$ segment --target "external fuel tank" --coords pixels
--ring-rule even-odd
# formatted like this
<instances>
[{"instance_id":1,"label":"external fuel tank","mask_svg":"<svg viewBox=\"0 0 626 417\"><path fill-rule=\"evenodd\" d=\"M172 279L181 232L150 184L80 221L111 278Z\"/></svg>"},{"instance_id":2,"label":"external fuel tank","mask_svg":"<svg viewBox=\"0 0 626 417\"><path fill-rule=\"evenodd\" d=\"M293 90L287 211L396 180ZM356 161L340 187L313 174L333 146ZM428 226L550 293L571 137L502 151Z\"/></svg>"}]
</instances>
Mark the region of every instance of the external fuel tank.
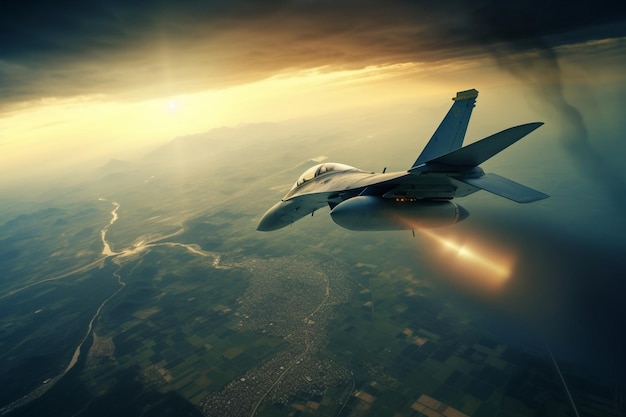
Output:
<instances>
[{"instance_id":1,"label":"external fuel tank","mask_svg":"<svg viewBox=\"0 0 626 417\"><path fill-rule=\"evenodd\" d=\"M397 198L391 199L375 196L357 196L342 202L333 208L330 214L334 222L340 226L350 230L359 231L374 231L440 227L453 224L461 221L468 217L469 213L464 208L447 200L423 200L407 198Z\"/></svg>"}]
</instances>

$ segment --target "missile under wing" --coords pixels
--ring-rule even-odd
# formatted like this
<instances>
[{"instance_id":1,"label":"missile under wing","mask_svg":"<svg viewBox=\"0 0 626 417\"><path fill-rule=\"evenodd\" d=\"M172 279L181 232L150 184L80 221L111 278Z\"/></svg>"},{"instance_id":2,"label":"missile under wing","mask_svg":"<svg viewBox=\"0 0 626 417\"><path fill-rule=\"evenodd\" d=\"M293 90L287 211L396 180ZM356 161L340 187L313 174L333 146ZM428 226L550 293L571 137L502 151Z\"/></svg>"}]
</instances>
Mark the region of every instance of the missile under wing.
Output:
<instances>
[{"instance_id":1,"label":"missile under wing","mask_svg":"<svg viewBox=\"0 0 626 417\"><path fill-rule=\"evenodd\" d=\"M524 124L507 129L476 142L466 147L462 147L469 120L479 92L473 89L457 93L452 106L421 153L408 170L394 173L378 173L363 171L348 165L333 163L320 164L306 170L282 199L266 212L259 223L257 230L268 231L280 229L325 206L329 206L332 219L342 227L352 230L393 230L444 226L464 220L470 213L452 201L455 197L464 197L481 189L519 203L526 203L548 198L545 194L495 174L485 174L479 165L540 127L544 123L539 122Z\"/></svg>"}]
</instances>

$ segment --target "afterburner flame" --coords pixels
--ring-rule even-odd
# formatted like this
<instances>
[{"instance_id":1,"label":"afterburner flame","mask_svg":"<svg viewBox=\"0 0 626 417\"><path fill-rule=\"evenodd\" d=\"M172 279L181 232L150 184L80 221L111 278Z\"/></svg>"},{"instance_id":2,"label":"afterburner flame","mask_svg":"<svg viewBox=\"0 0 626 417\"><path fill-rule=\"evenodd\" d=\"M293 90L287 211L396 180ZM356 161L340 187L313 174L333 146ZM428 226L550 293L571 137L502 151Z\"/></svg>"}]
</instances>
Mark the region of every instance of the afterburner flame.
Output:
<instances>
[{"instance_id":1,"label":"afterburner flame","mask_svg":"<svg viewBox=\"0 0 626 417\"><path fill-rule=\"evenodd\" d=\"M462 279L468 285L484 287L494 290L503 286L510 278L512 266L512 257L497 253L484 244L477 242L460 244L449 238L427 229L423 229L415 228L416 231L438 243L443 252L441 256L446 268L452 268L455 276Z\"/></svg>"}]
</instances>

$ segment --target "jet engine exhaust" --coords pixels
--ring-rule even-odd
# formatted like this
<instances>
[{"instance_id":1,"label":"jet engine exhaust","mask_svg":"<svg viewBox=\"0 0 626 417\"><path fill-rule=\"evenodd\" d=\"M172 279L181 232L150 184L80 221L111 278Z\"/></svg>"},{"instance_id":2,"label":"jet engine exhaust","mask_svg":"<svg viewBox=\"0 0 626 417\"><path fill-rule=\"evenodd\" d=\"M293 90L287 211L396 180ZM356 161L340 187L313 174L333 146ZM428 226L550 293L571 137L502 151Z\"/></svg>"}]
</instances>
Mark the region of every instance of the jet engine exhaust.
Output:
<instances>
[{"instance_id":1,"label":"jet engine exhaust","mask_svg":"<svg viewBox=\"0 0 626 417\"><path fill-rule=\"evenodd\" d=\"M431 254L436 256L431 258L439 264L441 269L446 272L452 283L464 289L481 296L494 295L504 288L513 273L514 258L511 253L507 253L500 248L496 249L487 242L474 238L470 241L461 241L450 236L445 235L413 225L415 231L437 243L438 250Z\"/></svg>"},{"instance_id":2,"label":"jet engine exhaust","mask_svg":"<svg viewBox=\"0 0 626 417\"><path fill-rule=\"evenodd\" d=\"M416 227L423 228L429 228L445 226L460 222L469 216L468 211L458 205L446 200L440 200L387 199L375 196L358 196L338 204L330 213L334 222L340 226L350 230L359 231L408 230Z\"/></svg>"}]
</instances>

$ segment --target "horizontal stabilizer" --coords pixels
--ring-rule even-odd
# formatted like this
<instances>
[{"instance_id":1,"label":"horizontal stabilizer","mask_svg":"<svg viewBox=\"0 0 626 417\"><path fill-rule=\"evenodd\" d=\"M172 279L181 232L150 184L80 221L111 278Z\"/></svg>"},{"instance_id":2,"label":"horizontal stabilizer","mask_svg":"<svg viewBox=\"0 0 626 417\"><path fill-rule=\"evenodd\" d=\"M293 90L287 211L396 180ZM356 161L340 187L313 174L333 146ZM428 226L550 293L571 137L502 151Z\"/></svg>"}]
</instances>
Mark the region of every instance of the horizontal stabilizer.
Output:
<instances>
[{"instance_id":1,"label":"horizontal stabilizer","mask_svg":"<svg viewBox=\"0 0 626 417\"><path fill-rule=\"evenodd\" d=\"M435 164L439 165L472 167L477 166L521 139L542 125L542 122L534 122L510 128L485 138L479 141L426 162L427 165Z\"/></svg>"},{"instance_id":2,"label":"horizontal stabilizer","mask_svg":"<svg viewBox=\"0 0 626 417\"><path fill-rule=\"evenodd\" d=\"M490 173L477 178L455 178L470 185L484 190L519 203L528 203L550 197L548 195L520 184L508 179L495 174Z\"/></svg>"}]
</instances>

